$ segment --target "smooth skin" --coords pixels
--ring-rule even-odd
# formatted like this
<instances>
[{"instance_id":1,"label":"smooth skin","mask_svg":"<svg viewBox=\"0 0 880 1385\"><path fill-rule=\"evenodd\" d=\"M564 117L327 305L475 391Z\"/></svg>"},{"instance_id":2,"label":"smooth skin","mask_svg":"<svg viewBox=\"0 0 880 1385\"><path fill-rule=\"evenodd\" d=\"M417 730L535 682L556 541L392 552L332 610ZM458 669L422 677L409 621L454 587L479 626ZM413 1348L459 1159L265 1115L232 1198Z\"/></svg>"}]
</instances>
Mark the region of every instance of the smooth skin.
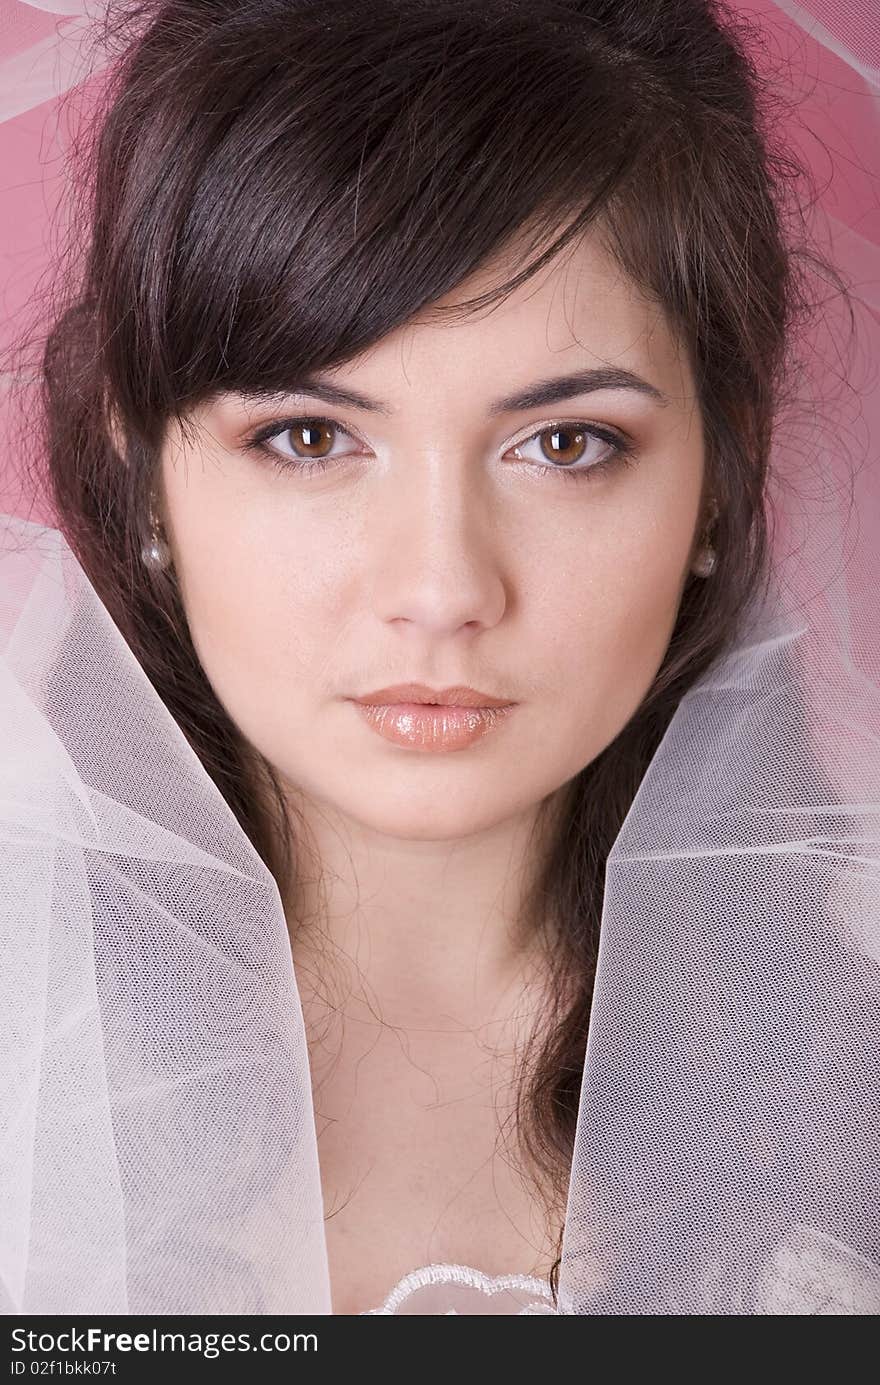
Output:
<instances>
[{"instance_id":1,"label":"smooth skin","mask_svg":"<svg viewBox=\"0 0 880 1385\"><path fill-rule=\"evenodd\" d=\"M192 415L196 438L170 430L163 453L159 505L197 654L227 713L279 774L308 831L296 897L285 902L313 1069L334 1311L351 1314L376 1305L398 1277L431 1260L461 1261L492 1274L548 1269L556 1231L496 1145L500 1121L511 1116L512 1051L540 1018L540 958L514 924L527 871L534 863L536 814L614 739L644 699L666 652L703 524L704 440L692 372L657 307L640 297L590 232L576 247L481 316L441 323L415 318L354 361L320 378L382 404L382 411L292 393L260 404L226 393ZM391 745L369 728L347 698L408 679L438 686L463 682L519 705L474 747L439 755ZM492 412L492 403L552 377L602 367L630 371L664 395L610 387L536 407ZM539 468L590 467L612 450L601 437L574 435L586 424L623 434L635 450L630 463L576 478ZM279 463L329 454L339 463L322 472L286 470L244 444L259 426L290 419L267 444ZM509 273L512 261L498 259L443 302L476 294Z\"/></svg>"}]
</instances>

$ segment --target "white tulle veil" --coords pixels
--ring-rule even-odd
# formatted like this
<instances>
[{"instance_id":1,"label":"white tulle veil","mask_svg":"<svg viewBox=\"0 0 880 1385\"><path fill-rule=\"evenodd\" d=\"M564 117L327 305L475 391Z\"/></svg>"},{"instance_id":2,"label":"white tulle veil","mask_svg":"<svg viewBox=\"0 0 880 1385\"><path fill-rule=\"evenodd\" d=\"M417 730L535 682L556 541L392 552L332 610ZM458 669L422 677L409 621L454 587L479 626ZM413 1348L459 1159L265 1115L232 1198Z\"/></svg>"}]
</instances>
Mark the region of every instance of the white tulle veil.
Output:
<instances>
[{"instance_id":1,"label":"white tulle veil","mask_svg":"<svg viewBox=\"0 0 880 1385\"><path fill-rule=\"evenodd\" d=\"M854 288L855 337L831 296L815 338L815 389L823 409L775 442L770 500L774 576L769 599L750 613L743 639L683 697L610 853L559 1282L559 1309L570 1314L876 1313L880 1308L880 416L876 377L880 343L880 248L858 225L824 214L829 251ZM0 523L0 1015L0 1307L4 1313L330 1313L330 1293L308 1056L285 920L276 884L134 658L59 532L10 513ZM872 112L874 155L880 146L880 21L868 5L783 4L775 14L836 54ZM71 17L54 35L3 59L0 118L38 106L77 79L78 38L88 21L78 0L28 0L32 7ZM847 385L828 406L828 379L844 371Z\"/></svg>"}]
</instances>

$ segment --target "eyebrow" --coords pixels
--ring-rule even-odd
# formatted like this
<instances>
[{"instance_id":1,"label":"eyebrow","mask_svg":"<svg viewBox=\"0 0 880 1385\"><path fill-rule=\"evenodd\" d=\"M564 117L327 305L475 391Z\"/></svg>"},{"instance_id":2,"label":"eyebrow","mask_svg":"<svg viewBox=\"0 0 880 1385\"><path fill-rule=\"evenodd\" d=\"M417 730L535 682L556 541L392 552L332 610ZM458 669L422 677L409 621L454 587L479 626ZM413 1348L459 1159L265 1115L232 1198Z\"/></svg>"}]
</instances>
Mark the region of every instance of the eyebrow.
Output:
<instances>
[{"instance_id":1,"label":"eyebrow","mask_svg":"<svg viewBox=\"0 0 880 1385\"><path fill-rule=\"evenodd\" d=\"M588 369L542 380L492 402L487 410L490 416L545 407L581 395L603 390L629 390L648 396L665 408L671 401L668 396L640 376L622 368L602 367ZM317 376L301 378L287 393L312 395L334 405L353 407L388 416L394 413L390 406L352 389L339 386ZM279 397L277 391L249 392L248 397L257 401Z\"/></svg>"}]
</instances>

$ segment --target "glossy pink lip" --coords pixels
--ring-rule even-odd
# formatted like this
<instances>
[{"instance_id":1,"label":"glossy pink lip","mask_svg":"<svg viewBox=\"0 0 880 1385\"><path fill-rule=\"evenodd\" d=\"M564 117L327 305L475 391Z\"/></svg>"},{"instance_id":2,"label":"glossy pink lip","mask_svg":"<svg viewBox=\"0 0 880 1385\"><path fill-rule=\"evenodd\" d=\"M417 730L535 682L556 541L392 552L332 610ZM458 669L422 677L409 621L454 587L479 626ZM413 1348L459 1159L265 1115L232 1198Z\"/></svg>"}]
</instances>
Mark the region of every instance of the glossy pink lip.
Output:
<instances>
[{"instance_id":1,"label":"glossy pink lip","mask_svg":"<svg viewBox=\"0 0 880 1385\"><path fill-rule=\"evenodd\" d=\"M504 704L500 706L430 705L415 702L375 703L352 699L359 713L380 736L396 745L423 751L451 751L464 749L482 738L513 711L517 704Z\"/></svg>"},{"instance_id":2,"label":"glossy pink lip","mask_svg":"<svg viewBox=\"0 0 880 1385\"><path fill-rule=\"evenodd\" d=\"M436 704L448 707L483 708L502 708L514 705L510 699L497 698L464 685L456 685L437 690L420 683L403 683L386 687L352 699L362 705L417 704Z\"/></svg>"}]
</instances>

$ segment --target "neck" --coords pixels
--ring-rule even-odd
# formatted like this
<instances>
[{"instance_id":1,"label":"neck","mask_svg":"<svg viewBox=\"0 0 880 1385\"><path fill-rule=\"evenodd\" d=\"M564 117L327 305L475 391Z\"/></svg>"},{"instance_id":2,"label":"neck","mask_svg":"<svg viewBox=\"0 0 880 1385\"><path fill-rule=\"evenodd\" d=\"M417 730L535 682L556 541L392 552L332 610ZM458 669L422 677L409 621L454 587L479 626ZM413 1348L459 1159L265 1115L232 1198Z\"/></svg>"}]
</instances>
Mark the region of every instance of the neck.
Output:
<instances>
[{"instance_id":1,"label":"neck","mask_svg":"<svg viewBox=\"0 0 880 1385\"><path fill-rule=\"evenodd\" d=\"M308 845L297 836L297 876L285 893L285 907L298 982L326 986L327 972L343 968L346 992L353 998L360 989L378 999L391 1023L415 1024L450 1015L465 1023L480 1024L539 977L546 943L523 907L562 804L545 800L534 810L462 839L439 841L384 836L321 805L320 811L300 799L296 806Z\"/></svg>"}]
</instances>

